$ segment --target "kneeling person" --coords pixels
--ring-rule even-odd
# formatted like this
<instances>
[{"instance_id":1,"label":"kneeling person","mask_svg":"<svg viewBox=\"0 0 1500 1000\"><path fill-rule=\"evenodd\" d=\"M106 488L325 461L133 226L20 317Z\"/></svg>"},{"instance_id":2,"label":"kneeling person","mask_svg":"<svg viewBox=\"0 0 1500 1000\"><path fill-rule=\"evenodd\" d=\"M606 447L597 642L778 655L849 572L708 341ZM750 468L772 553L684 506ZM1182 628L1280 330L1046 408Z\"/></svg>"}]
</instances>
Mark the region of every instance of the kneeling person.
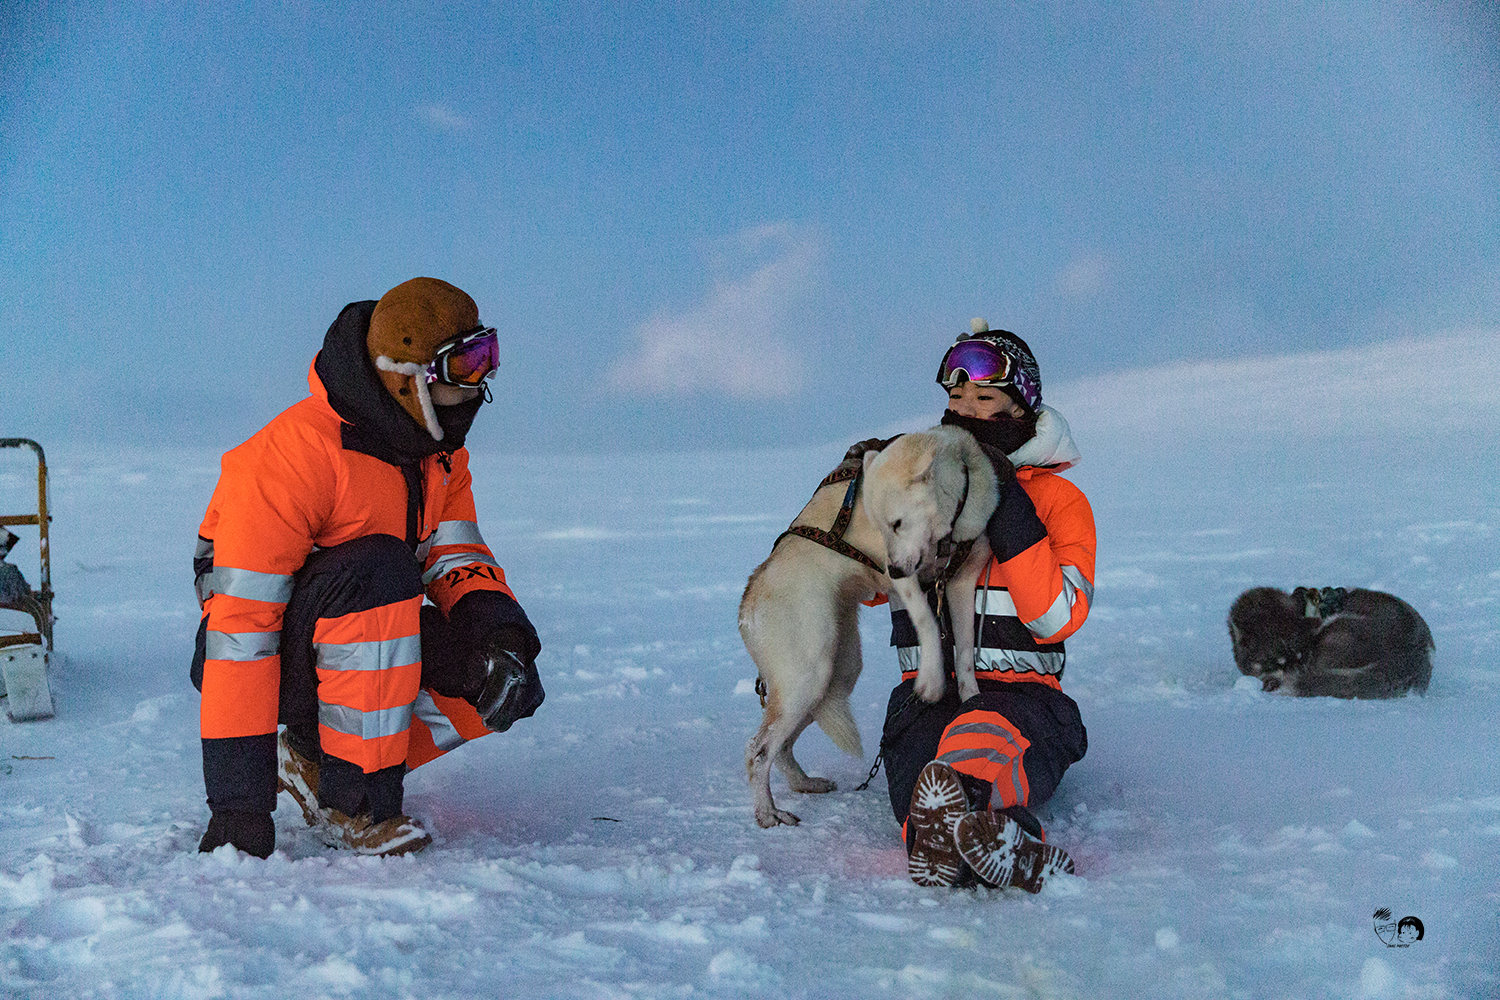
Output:
<instances>
[{"instance_id":1,"label":"kneeling person","mask_svg":"<svg viewBox=\"0 0 1500 1000\"><path fill-rule=\"evenodd\" d=\"M949 395L942 422L968 430L990 457L999 481L1000 501L985 529L993 557L981 575L975 598L977 695L961 703L951 681L942 700L928 706L913 694L920 649L908 611L892 603L892 646L897 646L903 681L891 694L882 740L891 804L907 845L911 878L926 887L981 883L1038 892L1049 876L1074 869L1063 850L1048 843L1033 810L1050 798L1067 768L1085 755L1088 739L1076 703L1062 691L1064 643L1085 621L1092 598L1096 531L1090 506L1080 489L1057 474L1080 460L1063 414L1041 403L1041 378L1034 355L1021 337L974 320L972 336L961 336L943 357L937 379ZM945 649L947 673L953 673L951 644Z\"/></svg>"},{"instance_id":2,"label":"kneeling person","mask_svg":"<svg viewBox=\"0 0 1500 1000\"><path fill-rule=\"evenodd\" d=\"M207 852L227 843L261 858L275 850L274 810L279 786L288 790L329 843L369 854L403 854L429 845L431 835L402 811L405 773L472 739L532 715L545 696L534 665L541 643L479 531L464 440L497 363L496 331L481 325L473 299L447 282L417 277L370 301L350 303L332 324L308 374L311 393L223 458L220 478L201 526L194 563L202 617L191 676L200 691L204 779L212 817L199 849Z\"/></svg>"}]
</instances>

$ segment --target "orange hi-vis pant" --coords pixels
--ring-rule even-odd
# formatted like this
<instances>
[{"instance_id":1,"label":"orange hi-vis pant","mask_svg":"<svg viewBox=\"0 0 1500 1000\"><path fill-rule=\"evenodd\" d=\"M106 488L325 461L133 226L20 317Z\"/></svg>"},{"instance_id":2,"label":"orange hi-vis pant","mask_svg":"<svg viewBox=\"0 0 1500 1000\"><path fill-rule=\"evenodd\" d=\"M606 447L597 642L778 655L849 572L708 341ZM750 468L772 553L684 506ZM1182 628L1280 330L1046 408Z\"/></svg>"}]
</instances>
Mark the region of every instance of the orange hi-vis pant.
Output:
<instances>
[{"instance_id":1,"label":"orange hi-vis pant","mask_svg":"<svg viewBox=\"0 0 1500 1000\"><path fill-rule=\"evenodd\" d=\"M424 661L424 617L431 621L432 608L423 616L421 569L410 549L393 536L373 535L313 554L298 574L283 626L281 721L288 724L315 720L322 752L355 765L368 774L399 765L411 769L487 731L474 708L461 699L443 697L423 687Z\"/></svg>"},{"instance_id":2,"label":"orange hi-vis pant","mask_svg":"<svg viewBox=\"0 0 1500 1000\"><path fill-rule=\"evenodd\" d=\"M1041 825L1029 811L1045 803L1052 795L1067 768L1086 754L1087 736L1075 703L1057 687L1036 681L999 681L980 677L980 694L960 704L951 677L943 698L931 706L912 696L914 681L908 679L892 691L882 741L891 804L896 820L904 825L919 771L934 759L948 764L959 773L974 809L991 808L1008 812L1034 835L1042 835Z\"/></svg>"},{"instance_id":3,"label":"orange hi-vis pant","mask_svg":"<svg viewBox=\"0 0 1500 1000\"><path fill-rule=\"evenodd\" d=\"M296 575L281 629L279 689L265 693L277 701L277 719L298 737L299 750L322 749L319 802L352 815L368 808L378 818L400 812L404 773L487 731L476 710L463 699L444 697L424 687L424 662L425 626L446 625L436 607L424 608L420 565L410 547L391 535L371 535L312 553ZM249 772L236 758L274 753L274 734L205 740L205 781L214 807L275 801L275 788L258 788L260 782L276 780L274 770L255 769L257 788L242 787Z\"/></svg>"}]
</instances>

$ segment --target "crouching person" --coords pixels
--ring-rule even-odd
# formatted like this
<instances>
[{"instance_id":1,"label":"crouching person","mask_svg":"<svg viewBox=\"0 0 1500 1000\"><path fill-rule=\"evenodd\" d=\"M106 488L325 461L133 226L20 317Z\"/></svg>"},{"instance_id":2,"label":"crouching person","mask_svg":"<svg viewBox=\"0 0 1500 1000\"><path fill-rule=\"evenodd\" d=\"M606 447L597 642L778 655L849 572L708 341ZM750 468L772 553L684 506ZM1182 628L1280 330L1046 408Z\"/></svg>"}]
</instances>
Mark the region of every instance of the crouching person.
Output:
<instances>
[{"instance_id":1,"label":"crouching person","mask_svg":"<svg viewBox=\"0 0 1500 1000\"><path fill-rule=\"evenodd\" d=\"M202 615L191 674L201 698L203 770L211 818L200 851L228 844L262 858L275 850L274 812L279 788L288 790L327 843L369 855L401 854L427 847L432 835L402 810L406 772L490 731L502 732L540 706L544 694L534 665L541 643L478 528L464 440L497 363L496 330L481 325L474 300L451 284L417 277L373 301L350 303L333 322L308 374L312 395L286 410L245 443L227 453L199 535L194 564Z\"/></svg>"},{"instance_id":2,"label":"crouching person","mask_svg":"<svg viewBox=\"0 0 1500 1000\"><path fill-rule=\"evenodd\" d=\"M1051 875L1075 870L1063 849L1049 843L1033 810L1049 800L1067 768L1085 755L1088 739L1076 703L1061 690L1065 640L1085 621L1092 599L1096 541L1092 510L1081 490L1057 474L1080 460L1063 414L1041 403L1041 376L1033 353L1021 338L975 319L973 336L961 336L943 357L937 379L949 396L942 422L968 430L990 457L998 476L1000 500L985 530L993 555L979 579L975 597L977 695L960 703L952 676L952 645L945 649L950 680L940 701L929 705L913 694L920 653L909 612L892 602L892 645L897 647L903 681L891 693L882 741L891 804L908 849L910 878L923 886L985 885L1039 891Z\"/></svg>"}]
</instances>

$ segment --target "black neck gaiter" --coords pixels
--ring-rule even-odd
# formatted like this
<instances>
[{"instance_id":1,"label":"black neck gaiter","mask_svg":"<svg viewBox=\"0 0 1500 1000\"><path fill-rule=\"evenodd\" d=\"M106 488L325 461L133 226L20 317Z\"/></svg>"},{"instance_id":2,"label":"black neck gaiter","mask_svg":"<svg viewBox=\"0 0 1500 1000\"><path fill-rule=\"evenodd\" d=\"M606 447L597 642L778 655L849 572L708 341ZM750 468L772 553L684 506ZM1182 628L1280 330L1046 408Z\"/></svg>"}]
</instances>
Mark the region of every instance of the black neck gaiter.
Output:
<instances>
[{"instance_id":1,"label":"black neck gaiter","mask_svg":"<svg viewBox=\"0 0 1500 1000\"><path fill-rule=\"evenodd\" d=\"M982 444L997 448L1007 455L1014 453L1035 435L1037 418L1034 414L1021 417L999 416L988 420L963 416L951 410L944 410L940 424L955 426L967 431Z\"/></svg>"}]
</instances>

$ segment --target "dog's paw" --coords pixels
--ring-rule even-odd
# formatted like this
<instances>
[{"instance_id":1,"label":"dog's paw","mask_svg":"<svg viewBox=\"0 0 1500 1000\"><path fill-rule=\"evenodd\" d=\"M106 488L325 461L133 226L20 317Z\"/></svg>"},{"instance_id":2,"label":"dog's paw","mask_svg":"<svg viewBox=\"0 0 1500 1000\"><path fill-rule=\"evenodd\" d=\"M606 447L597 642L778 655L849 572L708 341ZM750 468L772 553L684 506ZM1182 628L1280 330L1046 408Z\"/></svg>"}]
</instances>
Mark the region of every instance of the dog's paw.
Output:
<instances>
[{"instance_id":1,"label":"dog's paw","mask_svg":"<svg viewBox=\"0 0 1500 1000\"><path fill-rule=\"evenodd\" d=\"M958 685L958 691L960 702L964 702L975 696L979 693L977 682L974 678L970 677L960 678Z\"/></svg>"},{"instance_id":2,"label":"dog's paw","mask_svg":"<svg viewBox=\"0 0 1500 1000\"><path fill-rule=\"evenodd\" d=\"M768 829L780 825L796 826L800 824L800 819L794 814L784 810L773 807L765 810L756 809L756 821L760 827Z\"/></svg>"},{"instance_id":3,"label":"dog's paw","mask_svg":"<svg viewBox=\"0 0 1500 1000\"><path fill-rule=\"evenodd\" d=\"M935 703L942 698L945 686L943 674L937 674L935 678L928 678L919 673L914 685L915 693L924 701L928 703Z\"/></svg>"},{"instance_id":4,"label":"dog's paw","mask_svg":"<svg viewBox=\"0 0 1500 1000\"><path fill-rule=\"evenodd\" d=\"M805 776L797 779L788 778L788 785L794 792L808 794L819 794L831 792L837 789L836 783L829 779L813 776Z\"/></svg>"}]
</instances>

